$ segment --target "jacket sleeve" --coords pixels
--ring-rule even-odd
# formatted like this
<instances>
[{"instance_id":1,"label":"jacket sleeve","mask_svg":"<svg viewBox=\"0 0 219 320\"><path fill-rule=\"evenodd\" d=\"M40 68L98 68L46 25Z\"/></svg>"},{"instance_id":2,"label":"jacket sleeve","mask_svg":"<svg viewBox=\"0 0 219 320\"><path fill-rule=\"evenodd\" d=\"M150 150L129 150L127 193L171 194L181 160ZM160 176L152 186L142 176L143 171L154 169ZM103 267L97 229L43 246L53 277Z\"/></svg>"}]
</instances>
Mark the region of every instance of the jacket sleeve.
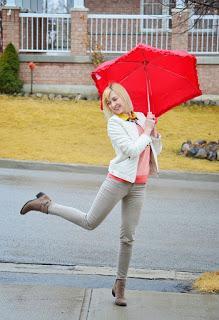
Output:
<instances>
[{"instance_id":1,"label":"jacket sleeve","mask_svg":"<svg viewBox=\"0 0 219 320\"><path fill-rule=\"evenodd\" d=\"M123 127L118 122L112 121L111 122L111 118L108 122L108 135L113 145L120 149L123 153L129 157L136 157L141 154L148 144L149 145L152 141L152 139L147 135L143 133L144 134L140 135L134 142L131 138L127 133Z\"/></svg>"}]
</instances>

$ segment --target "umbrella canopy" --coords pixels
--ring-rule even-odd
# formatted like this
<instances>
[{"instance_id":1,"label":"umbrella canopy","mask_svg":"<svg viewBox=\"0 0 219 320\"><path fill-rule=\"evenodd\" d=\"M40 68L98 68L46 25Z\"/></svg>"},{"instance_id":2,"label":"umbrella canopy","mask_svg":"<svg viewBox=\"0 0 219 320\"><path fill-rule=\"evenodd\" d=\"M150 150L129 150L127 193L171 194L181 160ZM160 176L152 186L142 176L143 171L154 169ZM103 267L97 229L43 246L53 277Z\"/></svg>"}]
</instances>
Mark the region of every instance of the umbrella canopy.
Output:
<instances>
[{"instance_id":1,"label":"umbrella canopy","mask_svg":"<svg viewBox=\"0 0 219 320\"><path fill-rule=\"evenodd\" d=\"M196 57L183 51L167 50L162 50L142 44L140 44L126 54L110 61L105 62L100 65L93 71L91 75L95 83L101 98L104 90L110 83L115 82L120 83L128 92L132 101L135 111L139 111L145 114L149 111L153 112L157 118L168 110L177 105L202 94L199 88L196 66Z\"/></svg>"}]
</instances>

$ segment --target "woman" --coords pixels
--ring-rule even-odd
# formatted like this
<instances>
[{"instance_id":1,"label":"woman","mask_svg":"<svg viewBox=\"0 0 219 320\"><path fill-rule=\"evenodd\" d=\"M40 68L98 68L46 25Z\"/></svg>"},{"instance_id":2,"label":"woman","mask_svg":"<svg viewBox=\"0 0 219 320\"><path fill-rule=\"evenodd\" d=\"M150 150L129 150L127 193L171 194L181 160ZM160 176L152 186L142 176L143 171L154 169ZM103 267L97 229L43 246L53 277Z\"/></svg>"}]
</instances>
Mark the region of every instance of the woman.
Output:
<instances>
[{"instance_id":1,"label":"woman","mask_svg":"<svg viewBox=\"0 0 219 320\"><path fill-rule=\"evenodd\" d=\"M116 280L112 290L112 293L115 298L115 304L122 306L126 306L127 302L124 295L126 281L132 250L136 226L137 226L143 204L145 192L145 187L149 174L158 172L157 157L161 150L160 136L156 133L155 123L153 114L149 113L147 118L141 113L133 113L133 106L130 98L126 90L120 84L114 83L105 89L102 99L103 107L104 112L108 121L108 134L116 153L116 157L110 162L109 168L109 172L98 193L88 213L84 213L75 208L63 206L52 201L48 196L41 192L37 194L36 198L27 202L22 208L20 213L25 214L30 211L33 210L61 217L88 230L93 230L102 222L117 203L122 199L122 213L120 237L120 246Z\"/></svg>"}]
</instances>

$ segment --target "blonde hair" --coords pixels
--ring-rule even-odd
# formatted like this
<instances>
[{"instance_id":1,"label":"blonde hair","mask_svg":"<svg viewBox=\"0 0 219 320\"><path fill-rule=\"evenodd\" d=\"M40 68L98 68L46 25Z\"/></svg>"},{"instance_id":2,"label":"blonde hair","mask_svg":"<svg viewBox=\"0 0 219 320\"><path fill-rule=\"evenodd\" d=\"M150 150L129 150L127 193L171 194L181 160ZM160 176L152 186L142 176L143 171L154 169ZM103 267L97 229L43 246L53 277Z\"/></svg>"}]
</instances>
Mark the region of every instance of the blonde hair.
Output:
<instances>
[{"instance_id":1,"label":"blonde hair","mask_svg":"<svg viewBox=\"0 0 219 320\"><path fill-rule=\"evenodd\" d=\"M106 118L109 119L114 114L110 109L108 105L109 105L110 99L110 95L112 91L116 94L123 100L125 107L125 108L124 112L127 113L133 111L133 106L132 102L128 93L124 87L118 83L113 83L106 87L103 93L102 98L103 111Z\"/></svg>"}]
</instances>

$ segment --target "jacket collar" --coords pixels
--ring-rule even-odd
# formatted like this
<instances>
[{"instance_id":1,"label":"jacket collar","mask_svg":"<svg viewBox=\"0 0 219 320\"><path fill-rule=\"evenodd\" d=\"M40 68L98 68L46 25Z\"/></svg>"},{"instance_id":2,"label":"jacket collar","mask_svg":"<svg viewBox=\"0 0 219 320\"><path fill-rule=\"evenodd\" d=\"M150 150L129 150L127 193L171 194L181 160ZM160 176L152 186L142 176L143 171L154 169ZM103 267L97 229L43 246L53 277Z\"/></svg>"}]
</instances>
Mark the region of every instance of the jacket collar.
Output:
<instances>
[{"instance_id":1,"label":"jacket collar","mask_svg":"<svg viewBox=\"0 0 219 320\"><path fill-rule=\"evenodd\" d=\"M138 119L135 121L144 129L145 127L145 117L142 113L136 112L135 111L135 115L136 115ZM127 122L127 124L131 122L129 121L125 121L128 119L122 119L122 117L117 117L119 116L114 114L112 117L116 120L117 120L123 124L124 126Z\"/></svg>"},{"instance_id":2,"label":"jacket collar","mask_svg":"<svg viewBox=\"0 0 219 320\"><path fill-rule=\"evenodd\" d=\"M138 118L136 114L136 112L135 114L132 110L130 114L123 113L118 115L117 116L121 119L122 119L126 121L133 121L138 120Z\"/></svg>"}]
</instances>

